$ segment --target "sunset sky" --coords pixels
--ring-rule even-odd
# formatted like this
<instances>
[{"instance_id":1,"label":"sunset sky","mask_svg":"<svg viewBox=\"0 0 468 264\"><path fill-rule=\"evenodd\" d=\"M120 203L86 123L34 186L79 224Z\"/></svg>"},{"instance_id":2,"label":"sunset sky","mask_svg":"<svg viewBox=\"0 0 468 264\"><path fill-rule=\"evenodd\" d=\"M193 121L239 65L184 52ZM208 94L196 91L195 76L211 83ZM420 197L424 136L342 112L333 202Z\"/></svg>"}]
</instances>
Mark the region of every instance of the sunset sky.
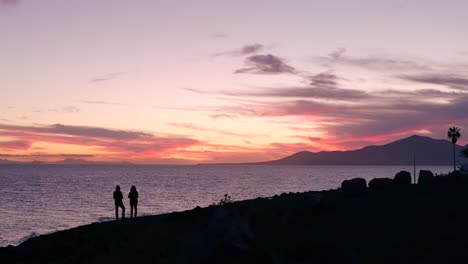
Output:
<instances>
[{"instance_id":1,"label":"sunset sky","mask_svg":"<svg viewBox=\"0 0 468 264\"><path fill-rule=\"evenodd\" d=\"M449 126L459 126L463 136L468 134L468 0L427 1L399 1L315 1L311 0L263 1L91 0L0 0L0 159L24 161L55 161L69 158L96 161L123 161L159 164L193 164L203 162L245 162L277 159L298 151L347 150L374 144L382 144L414 134L443 139ZM463 137L461 143L468 143Z\"/></svg>"}]
</instances>

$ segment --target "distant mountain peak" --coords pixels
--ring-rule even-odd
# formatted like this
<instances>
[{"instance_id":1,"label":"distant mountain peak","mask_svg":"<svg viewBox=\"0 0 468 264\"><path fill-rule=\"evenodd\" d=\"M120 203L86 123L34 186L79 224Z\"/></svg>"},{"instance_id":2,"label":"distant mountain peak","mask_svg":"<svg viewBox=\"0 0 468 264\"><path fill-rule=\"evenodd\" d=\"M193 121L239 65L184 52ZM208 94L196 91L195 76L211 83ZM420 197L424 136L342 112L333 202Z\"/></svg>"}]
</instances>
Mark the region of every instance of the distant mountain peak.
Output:
<instances>
[{"instance_id":1,"label":"distant mountain peak","mask_svg":"<svg viewBox=\"0 0 468 264\"><path fill-rule=\"evenodd\" d=\"M439 139L434 139L430 137L426 136L423 136L415 134L415 135L410 136L396 141L394 142L403 141L424 141L437 140L441 140Z\"/></svg>"},{"instance_id":2,"label":"distant mountain peak","mask_svg":"<svg viewBox=\"0 0 468 264\"><path fill-rule=\"evenodd\" d=\"M405 144L409 146L413 146L416 144L435 144L433 143L442 144L451 143L447 140L443 139L434 139L430 137L426 136L417 135L413 135L408 137L391 142L381 146L385 146L399 144ZM380 146L376 146L379 147L381 147Z\"/></svg>"},{"instance_id":3,"label":"distant mountain peak","mask_svg":"<svg viewBox=\"0 0 468 264\"><path fill-rule=\"evenodd\" d=\"M420 138L433 139L427 136L424 136L416 134L412 135L406 138Z\"/></svg>"}]
</instances>

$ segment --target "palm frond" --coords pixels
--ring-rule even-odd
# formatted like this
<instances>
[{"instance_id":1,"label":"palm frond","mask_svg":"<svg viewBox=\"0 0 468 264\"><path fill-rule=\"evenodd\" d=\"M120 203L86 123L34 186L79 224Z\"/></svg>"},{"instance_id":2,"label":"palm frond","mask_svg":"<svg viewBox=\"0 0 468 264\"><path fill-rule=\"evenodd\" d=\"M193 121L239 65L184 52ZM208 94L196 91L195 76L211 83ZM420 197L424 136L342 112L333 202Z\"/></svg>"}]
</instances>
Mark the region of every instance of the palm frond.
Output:
<instances>
[{"instance_id":1,"label":"palm frond","mask_svg":"<svg viewBox=\"0 0 468 264\"><path fill-rule=\"evenodd\" d=\"M447 137L453 141L451 142L456 142L458 138L460 138L461 137L460 128L456 127L450 127L447 133Z\"/></svg>"}]
</instances>

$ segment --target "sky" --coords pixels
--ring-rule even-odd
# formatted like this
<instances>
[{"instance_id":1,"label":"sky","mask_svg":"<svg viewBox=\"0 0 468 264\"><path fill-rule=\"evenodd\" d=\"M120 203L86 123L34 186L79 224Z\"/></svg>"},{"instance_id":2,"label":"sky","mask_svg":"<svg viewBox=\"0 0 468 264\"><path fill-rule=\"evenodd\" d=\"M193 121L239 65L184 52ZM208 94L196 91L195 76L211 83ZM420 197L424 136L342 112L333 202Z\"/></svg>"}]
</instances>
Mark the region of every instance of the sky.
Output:
<instances>
[{"instance_id":1,"label":"sky","mask_svg":"<svg viewBox=\"0 0 468 264\"><path fill-rule=\"evenodd\" d=\"M449 126L461 127L461 144L468 143L463 137L468 121L468 2L452 0L440 1L375 1L315 1L311 0L269 1L244 1L200 0L196 1L120 0L0 0L0 159L51 162L67 159L81 159L100 162L125 162L159 164L190 164L220 162L251 162L277 159L299 151L323 151L356 149L369 145L380 145L415 134L444 139Z\"/></svg>"}]
</instances>

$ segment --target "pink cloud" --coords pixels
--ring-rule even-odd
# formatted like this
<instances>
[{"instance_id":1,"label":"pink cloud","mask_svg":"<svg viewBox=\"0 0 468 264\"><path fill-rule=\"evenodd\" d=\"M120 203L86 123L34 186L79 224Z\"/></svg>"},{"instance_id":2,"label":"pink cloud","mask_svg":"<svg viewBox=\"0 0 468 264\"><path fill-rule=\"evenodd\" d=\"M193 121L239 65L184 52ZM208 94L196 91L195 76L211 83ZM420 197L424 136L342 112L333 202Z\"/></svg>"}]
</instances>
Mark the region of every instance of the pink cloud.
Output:
<instances>
[{"instance_id":1,"label":"pink cloud","mask_svg":"<svg viewBox=\"0 0 468 264\"><path fill-rule=\"evenodd\" d=\"M0 141L0 151L1 149L8 150L26 150L30 148L32 144L32 142L31 141L21 140L14 140L12 141Z\"/></svg>"}]
</instances>

